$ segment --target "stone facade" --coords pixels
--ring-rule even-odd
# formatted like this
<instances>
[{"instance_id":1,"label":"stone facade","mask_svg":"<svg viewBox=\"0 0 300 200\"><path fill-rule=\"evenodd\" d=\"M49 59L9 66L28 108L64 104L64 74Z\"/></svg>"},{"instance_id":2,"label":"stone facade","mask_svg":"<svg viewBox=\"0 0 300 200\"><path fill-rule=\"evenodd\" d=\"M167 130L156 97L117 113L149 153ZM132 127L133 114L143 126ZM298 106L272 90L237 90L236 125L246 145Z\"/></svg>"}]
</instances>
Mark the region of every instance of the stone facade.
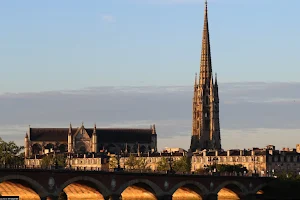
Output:
<instances>
[{"instance_id":1,"label":"stone facade","mask_svg":"<svg viewBox=\"0 0 300 200\"><path fill-rule=\"evenodd\" d=\"M266 151L262 150L239 150L217 151L210 151L202 150L204 151L194 153L192 157L192 162L191 166L192 166L191 170L194 172L212 165L220 164L229 165L236 165L240 164L247 168L248 169L250 173L257 173L263 176L266 174L266 169L267 165L266 160Z\"/></svg>"},{"instance_id":2,"label":"stone facade","mask_svg":"<svg viewBox=\"0 0 300 200\"><path fill-rule=\"evenodd\" d=\"M219 118L219 102L218 87L217 78L215 75L215 82L213 79L211 58L210 43L208 21L207 6L207 2L206 2L204 18L204 26L203 31L202 46L201 59L199 80L197 80L197 74L195 78L192 117L193 117L192 128L192 135L190 148L193 152L197 150L210 149L221 149L220 125Z\"/></svg>"},{"instance_id":3,"label":"stone facade","mask_svg":"<svg viewBox=\"0 0 300 200\"><path fill-rule=\"evenodd\" d=\"M104 171L108 171L109 169L109 156L108 156L104 154L68 154L65 163L66 163L66 167L64 167L68 169L83 170L95 170L100 171L98 170ZM42 166L42 158L45 156L49 156L47 155L39 155L41 156L36 156L33 158L26 158L24 163L27 168L41 168ZM51 167L55 167L53 162ZM47 168L50 167L49 165Z\"/></svg>"},{"instance_id":4,"label":"stone facade","mask_svg":"<svg viewBox=\"0 0 300 200\"><path fill-rule=\"evenodd\" d=\"M210 165L220 164L224 164L235 165L240 164L247 168L250 173L256 173L262 176L272 176L280 174L286 174L290 173L299 174L300 172L300 153L294 149L287 151L282 151L276 150L274 146L270 145L262 149L254 148L251 150L239 150L217 151L210 151L202 150L204 151L195 152L192 157L192 171L196 171Z\"/></svg>"}]
</instances>

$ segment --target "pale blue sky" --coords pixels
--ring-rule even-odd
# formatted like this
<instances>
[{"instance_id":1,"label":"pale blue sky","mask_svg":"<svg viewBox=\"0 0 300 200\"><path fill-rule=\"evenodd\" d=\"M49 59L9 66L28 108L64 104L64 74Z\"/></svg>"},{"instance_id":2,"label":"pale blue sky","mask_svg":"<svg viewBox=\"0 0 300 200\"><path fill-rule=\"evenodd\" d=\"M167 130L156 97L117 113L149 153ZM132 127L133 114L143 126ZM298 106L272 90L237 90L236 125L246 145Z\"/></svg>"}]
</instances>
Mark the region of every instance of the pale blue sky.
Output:
<instances>
[{"instance_id":1,"label":"pale blue sky","mask_svg":"<svg viewBox=\"0 0 300 200\"><path fill-rule=\"evenodd\" d=\"M0 67L1 71L0 92L23 92L82 88L87 87L114 85L193 85L194 73L199 71L199 65L203 20L203 0L66 0L53 0L49 1L31 0L23 1L9 0L0 2ZM217 72L220 82L243 81L298 81L300 70L299 62L300 42L300 0L210 0L209 5L209 18L212 50L213 70Z\"/></svg>"}]
</instances>

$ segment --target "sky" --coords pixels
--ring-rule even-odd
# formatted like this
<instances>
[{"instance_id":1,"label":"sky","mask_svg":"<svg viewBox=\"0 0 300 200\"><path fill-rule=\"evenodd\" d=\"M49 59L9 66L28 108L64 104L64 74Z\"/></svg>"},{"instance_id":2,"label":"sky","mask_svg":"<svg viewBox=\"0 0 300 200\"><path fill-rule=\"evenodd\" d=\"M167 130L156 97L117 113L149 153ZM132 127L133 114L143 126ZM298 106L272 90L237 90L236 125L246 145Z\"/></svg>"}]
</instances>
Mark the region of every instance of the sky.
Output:
<instances>
[{"instance_id":1,"label":"sky","mask_svg":"<svg viewBox=\"0 0 300 200\"><path fill-rule=\"evenodd\" d=\"M14 141L19 145L24 145L24 137L29 125L33 128L42 127L61 127L68 128L71 121L73 128L80 127L83 121L85 127L92 128L95 122L98 128L110 127L119 128L149 128L152 123L156 125L158 140L158 150L168 147L180 147L185 149L189 148L191 137L192 117L192 104L193 86L125 86L123 87L96 87L79 90L60 90L49 92L43 92L8 94L0 94L0 137L7 141ZM270 144L275 145L278 150L284 147L295 148L297 143L300 143L299 137L300 129L300 83L287 83L238 82L234 83L223 83L219 85L220 107L220 117L222 148L229 149L260 147L262 148Z\"/></svg>"},{"instance_id":2,"label":"sky","mask_svg":"<svg viewBox=\"0 0 300 200\"><path fill-rule=\"evenodd\" d=\"M48 1L28 0L24 1L10 0L0 2L0 137L23 144L23 138L29 124L33 127L68 127L70 122L76 127L82 122L91 127L96 123L98 127L149 127L152 123L157 125L159 149L172 146L188 148L191 134L192 87L195 72L199 72L204 4L203 0L94 0L84 1L80 0ZM218 73L218 79L220 90L220 111L222 144L224 149L260 147L272 144L278 148L287 147L293 148L299 142L300 122L300 102L298 76L300 72L299 62L300 42L300 25L299 0L209 0L208 2L213 71Z\"/></svg>"},{"instance_id":3,"label":"sky","mask_svg":"<svg viewBox=\"0 0 300 200\"><path fill-rule=\"evenodd\" d=\"M80 89L88 87L113 86L160 86L189 85L193 83L194 75L199 69L204 5L203 0L112 0L106 1L92 0L86 1L78 0L50 1L28 0L24 1L10 0L0 2L0 67L1 71L0 88L0 93L10 92L14 93ZM218 73L219 82L261 81L272 82L291 82L298 81L300 41L298 37L300 33L300 15L298 11L300 0L208 0L209 20L212 51L213 70Z\"/></svg>"}]
</instances>

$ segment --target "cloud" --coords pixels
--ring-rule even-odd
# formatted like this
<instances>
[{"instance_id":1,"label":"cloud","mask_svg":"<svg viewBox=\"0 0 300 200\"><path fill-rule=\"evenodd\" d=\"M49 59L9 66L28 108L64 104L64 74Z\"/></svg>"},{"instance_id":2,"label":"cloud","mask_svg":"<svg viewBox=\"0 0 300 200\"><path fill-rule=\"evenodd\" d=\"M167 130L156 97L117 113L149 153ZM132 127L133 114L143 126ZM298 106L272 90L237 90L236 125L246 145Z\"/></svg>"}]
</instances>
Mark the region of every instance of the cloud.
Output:
<instances>
[{"instance_id":1,"label":"cloud","mask_svg":"<svg viewBox=\"0 0 300 200\"><path fill-rule=\"evenodd\" d=\"M116 20L114 16L107 14L106 15L102 15L102 20L106 22L112 23L116 22Z\"/></svg>"},{"instance_id":2,"label":"cloud","mask_svg":"<svg viewBox=\"0 0 300 200\"><path fill-rule=\"evenodd\" d=\"M189 147L191 132L191 120L193 86L158 86L124 87L92 87L79 90L42 92L38 93L8 93L0 95L0 137L9 140L15 140L23 144L24 136L29 124L33 127L67 127L71 121L74 127L80 126L83 120L86 127L93 127L94 122L99 127L137 127L146 128L155 123L159 137L158 144L160 149L166 146L181 146L185 148ZM285 146L294 147L297 135L300 131L300 83L283 83L242 82L238 83L219 83L220 101L220 116L222 144L225 149L236 148L237 143L239 148L257 146L262 147L268 144L273 144L279 147Z\"/></svg>"}]
</instances>

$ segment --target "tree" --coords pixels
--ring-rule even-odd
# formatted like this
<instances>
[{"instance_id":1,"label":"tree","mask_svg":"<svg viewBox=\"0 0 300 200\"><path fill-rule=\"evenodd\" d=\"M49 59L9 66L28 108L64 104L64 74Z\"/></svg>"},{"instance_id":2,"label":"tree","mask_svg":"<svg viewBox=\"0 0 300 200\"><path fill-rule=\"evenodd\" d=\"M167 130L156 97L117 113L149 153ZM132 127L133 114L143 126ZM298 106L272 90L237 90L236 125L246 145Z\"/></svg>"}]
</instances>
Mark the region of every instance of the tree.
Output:
<instances>
[{"instance_id":1,"label":"tree","mask_svg":"<svg viewBox=\"0 0 300 200\"><path fill-rule=\"evenodd\" d=\"M11 141L7 143L0 137L0 160L1 164L12 166L18 165L23 163L24 162L24 158L22 162L21 160L23 157L22 151L24 148L24 146L19 146L14 143L16 142Z\"/></svg>"},{"instance_id":2,"label":"tree","mask_svg":"<svg viewBox=\"0 0 300 200\"><path fill-rule=\"evenodd\" d=\"M135 156L131 155L130 155L125 163L127 169L136 169L137 167L138 162L137 161Z\"/></svg>"},{"instance_id":3,"label":"tree","mask_svg":"<svg viewBox=\"0 0 300 200\"><path fill-rule=\"evenodd\" d=\"M216 168L218 172L223 172L234 173L232 172L241 173L248 172L247 168L245 167L241 164L234 165L224 164L217 164L219 165L214 164L216 165L211 165L206 167L207 172L208 171L212 171Z\"/></svg>"},{"instance_id":4,"label":"tree","mask_svg":"<svg viewBox=\"0 0 300 200\"><path fill-rule=\"evenodd\" d=\"M147 161L145 157L138 157L140 158L136 159L136 169L145 170L149 170L150 168L151 167L147 166Z\"/></svg>"},{"instance_id":5,"label":"tree","mask_svg":"<svg viewBox=\"0 0 300 200\"><path fill-rule=\"evenodd\" d=\"M43 168L47 168L54 164L53 162L53 158L52 155L46 155L42 158L41 163L41 167Z\"/></svg>"},{"instance_id":6,"label":"tree","mask_svg":"<svg viewBox=\"0 0 300 200\"><path fill-rule=\"evenodd\" d=\"M118 166L117 162L118 162L116 158L117 157L112 157L112 155L109 159L109 168L112 169L117 168L117 164Z\"/></svg>"},{"instance_id":7,"label":"tree","mask_svg":"<svg viewBox=\"0 0 300 200\"><path fill-rule=\"evenodd\" d=\"M191 170L191 162L190 158L186 157L188 156L184 156L182 157L178 160L174 161L173 166L173 170L176 172L190 172Z\"/></svg>"},{"instance_id":8,"label":"tree","mask_svg":"<svg viewBox=\"0 0 300 200\"><path fill-rule=\"evenodd\" d=\"M165 171L170 170L170 166L167 158L165 157L161 157L161 160L157 162L157 171Z\"/></svg>"},{"instance_id":9,"label":"tree","mask_svg":"<svg viewBox=\"0 0 300 200\"><path fill-rule=\"evenodd\" d=\"M57 155L51 154L47 154L49 155L45 155L42 159L41 162L41 166L42 168L46 168L54 165L57 163L58 167L65 167L66 165L66 155L64 154L55 154Z\"/></svg>"}]
</instances>

